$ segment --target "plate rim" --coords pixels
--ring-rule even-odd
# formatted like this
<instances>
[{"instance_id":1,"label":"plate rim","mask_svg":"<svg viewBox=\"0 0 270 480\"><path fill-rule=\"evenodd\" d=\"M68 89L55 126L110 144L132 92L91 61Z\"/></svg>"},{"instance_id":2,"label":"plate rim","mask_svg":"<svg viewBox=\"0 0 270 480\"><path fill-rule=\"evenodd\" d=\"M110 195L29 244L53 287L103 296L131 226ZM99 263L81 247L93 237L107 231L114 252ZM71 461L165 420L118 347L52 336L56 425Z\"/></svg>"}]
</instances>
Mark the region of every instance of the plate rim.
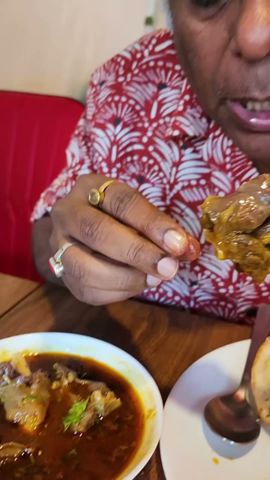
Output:
<instances>
[{"instance_id":1,"label":"plate rim","mask_svg":"<svg viewBox=\"0 0 270 480\"><path fill-rule=\"evenodd\" d=\"M190 364L179 376L172 387L169 393L164 405L163 416L163 423L161 435L159 443L159 449L162 467L165 478L167 480L167 475L169 468L167 461L164 456L164 448L162 447L164 438L164 433L166 421L166 417L167 411L171 402L173 402L173 395L177 387L180 380L183 376L187 375L189 371L199 363L214 354L221 350L223 351L228 349L233 346L247 346L247 349L251 341L251 337L247 339L245 339L233 342L228 343L209 351Z\"/></svg>"}]
</instances>

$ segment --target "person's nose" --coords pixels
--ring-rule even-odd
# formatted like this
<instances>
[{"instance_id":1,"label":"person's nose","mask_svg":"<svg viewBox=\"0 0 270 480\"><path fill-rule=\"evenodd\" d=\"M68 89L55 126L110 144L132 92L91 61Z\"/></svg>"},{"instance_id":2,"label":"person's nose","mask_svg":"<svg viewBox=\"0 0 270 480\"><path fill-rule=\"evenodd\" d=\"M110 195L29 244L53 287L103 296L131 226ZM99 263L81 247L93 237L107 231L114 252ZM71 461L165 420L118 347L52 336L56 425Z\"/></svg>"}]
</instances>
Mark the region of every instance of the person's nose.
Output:
<instances>
[{"instance_id":1,"label":"person's nose","mask_svg":"<svg viewBox=\"0 0 270 480\"><path fill-rule=\"evenodd\" d=\"M238 20L235 33L235 45L237 54L251 62L261 60L270 54L270 0L243 0L240 14Z\"/></svg>"}]
</instances>

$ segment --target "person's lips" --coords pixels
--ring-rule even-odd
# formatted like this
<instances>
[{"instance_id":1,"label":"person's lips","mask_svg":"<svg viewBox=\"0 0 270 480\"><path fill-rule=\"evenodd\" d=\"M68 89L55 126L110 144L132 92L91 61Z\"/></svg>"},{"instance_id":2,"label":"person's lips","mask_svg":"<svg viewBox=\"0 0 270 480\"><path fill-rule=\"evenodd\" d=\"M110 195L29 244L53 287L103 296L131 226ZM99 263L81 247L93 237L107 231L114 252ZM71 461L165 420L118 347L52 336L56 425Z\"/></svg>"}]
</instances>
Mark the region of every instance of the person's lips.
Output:
<instances>
[{"instance_id":1,"label":"person's lips","mask_svg":"<svg viewBox=\"0 0 270 480\"><path fill-rule=\"evenodd\" d=\"M228 100L227 103L229 109L232 114L241 125L245 128L252 131L263 132L270 132L270 99L262 100L248 99L240 100Z\"/></svg>"}]
</instances>

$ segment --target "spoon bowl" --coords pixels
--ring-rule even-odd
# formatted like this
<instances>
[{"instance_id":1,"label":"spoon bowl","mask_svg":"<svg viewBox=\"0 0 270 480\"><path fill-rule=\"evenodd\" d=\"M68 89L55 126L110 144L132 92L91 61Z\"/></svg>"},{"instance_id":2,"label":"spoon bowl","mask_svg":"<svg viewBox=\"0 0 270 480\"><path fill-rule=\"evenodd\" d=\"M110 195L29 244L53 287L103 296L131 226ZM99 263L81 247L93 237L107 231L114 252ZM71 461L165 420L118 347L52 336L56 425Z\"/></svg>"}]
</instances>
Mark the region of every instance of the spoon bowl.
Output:
<instances>
[{"instance_id":1,"label":"spoon bowl","mask_svg":"<svg viewBox=\"0 0 270 480\"><path fill-rule=\"evenodd\" d=\"M248 402L245 397L245 392L238 390L232 394L214 398L206 406L204 412L205 419L212 430L221 436L234 442L241 443L250 442L257 439L260 433L261 425L260 419L255 410Z\"/></svg>"},{"instance_id":2,"label":"spoon bowl","mask_svg":"<svg viewBox=\"0 0 270 480\"><path fill-rule=\"evenodd\" d=\"M261 422L256 408L251 389L251 370L257 352L260 346L269 334L270 328L270 305L260 305L258 311L255 322L250 346L241 382L239 388L233 393L213 398L207 404L204 410L204 417L207 423L213 432L231 441L239 443L246 443L251 442L257 439L260 433L261 427Z\"/></svg>"},{"instance_id":3,"label":"spoon bowl","mask_svg":"<svg viewBox=\"0 0 270 480\"><path fill-rule=\"evenodd\" d=\"M245 456L254 449L257 444L258 439L253 440L249 442L235 442L224 437L219 434L215 433L209 426L204 417L203 416L202 423L202 430L205 438L208 444L215 453L220 457L231 460L238 459Z\"/></svg>"}]
</instances>

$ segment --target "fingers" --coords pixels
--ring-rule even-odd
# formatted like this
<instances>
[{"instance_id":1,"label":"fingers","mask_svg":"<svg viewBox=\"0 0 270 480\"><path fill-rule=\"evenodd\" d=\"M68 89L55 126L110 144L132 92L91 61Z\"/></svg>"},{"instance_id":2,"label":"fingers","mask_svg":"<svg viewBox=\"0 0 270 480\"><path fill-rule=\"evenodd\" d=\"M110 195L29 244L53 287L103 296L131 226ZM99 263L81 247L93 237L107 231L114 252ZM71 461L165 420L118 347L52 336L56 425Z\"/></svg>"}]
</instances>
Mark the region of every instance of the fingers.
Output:
<instances>
[{"instance_id":1,"label":"fingers","mask_svg":"<svg viewBox=\"0 0 270 480\"><path fill-rule=\"evenodd\" d=\"M65 198L56 202L51 215L54 227L52 244L59 248L59 244L63 244L63 237L66 241L75 240L80 244L67 250L63 258L64 270L63 281L73 294L82 301L93 305L109 303L129 298L138 294L147 288L157 287L163 280L171 280L176 274L179 267L179 261L191 261L198 257L200 250L198 242L188 234L172 219L167 215L161 212L138 193L126 185L116 182L110 185L106 191L105 199L101 209L90 206L87 200L90 188L99 188L107 178L94 175L87 175L80 178L72 192Z\"/></svg>"},{"instance_id":2,"label":"fingers","mask_svg":"<svg viewBox=\"0 0 270 480\"><path fill-rule=\"evenodd\" d=\"M104 304L129 298L138 294L147 288L152 288L158 286L160 282L158 279L146 276L142 273L132 268L117 264L103 257L90 253L84 246L74 245L67 250L62 257L62 262L64 266L64 274L62 278L65 284L78 299L85 302L93 305Z\"/></svg>"},{"instance_id":3,"label":"fingers","mask_svg":"<svg viewBox=\"0 0 270 480\"><path fill-rule=\"evenodd\" d=\"M107 188L105 194L105 198L101 208L108 214L126 225L131 227L165 251L175 256L188 255L189 238L183 229L178 225L176 221L153 205L138 192L127 185L116 181ZM98 188L107 180L105 177L97 175L91 175L82 177L78 186L84 194L85 201L88 193L91 188Z\"/></svg>"},{"instance_id":4,"label":"fingers","mask_svg":"<svg viewBox=\"0 0 270 480\"><path fill-rule=\"evenodd\" d=\"M71 201L68 207L65 201L60 200L54 210L52 216L55 226L61 224L62 232L66 237L74 239L86 246L92 251L98 252L106 257L130 266L141 272L167 280L171 278L176 274L179 264L178 260L165 254L164 251L152 242L140 235L133 229L119 222L110 216L103 212L86 204L78 207L77 203L73 204Z\"/></svg>"},{"instance_id":5,"label":"fingers","mask_svg":"<svg viewBox=\"0 0 270 480\"><path fill-rule=\"evenodd\" d=\"M184 231L184 229L172 218L158 209L147 200L138 192L127 185L122 183L116 184L110 186L106 195L102 208L108 213L123 223L132 227L166 252L183 260L194 260L199 254L200 250L199 243Z\"/></svg>"},{"instance_id":6,"label":"fingers","mask_svg":"<svg viewBox=\"0 0 270 480\"><path fill-rule=\"evenodd\" d=\"M87 201L89 190L94 186L98 188L104 181L105 177L94 175L87 175L79 178L76 186L71 194L63 200L58 201L53 210L52 217L56 228L60 228L67 237L71 237L88 247L93 251L98 252L107 257L128 265L142 272L168 280L176 274L179 266L179 261L191 261L198 257L199 251L199 243L185 232L175 221L152 205L137 192L126 185L116 182L107 188L104 202L102 206L104 211L90 206Z\"/></svg>"}]
</instances>

